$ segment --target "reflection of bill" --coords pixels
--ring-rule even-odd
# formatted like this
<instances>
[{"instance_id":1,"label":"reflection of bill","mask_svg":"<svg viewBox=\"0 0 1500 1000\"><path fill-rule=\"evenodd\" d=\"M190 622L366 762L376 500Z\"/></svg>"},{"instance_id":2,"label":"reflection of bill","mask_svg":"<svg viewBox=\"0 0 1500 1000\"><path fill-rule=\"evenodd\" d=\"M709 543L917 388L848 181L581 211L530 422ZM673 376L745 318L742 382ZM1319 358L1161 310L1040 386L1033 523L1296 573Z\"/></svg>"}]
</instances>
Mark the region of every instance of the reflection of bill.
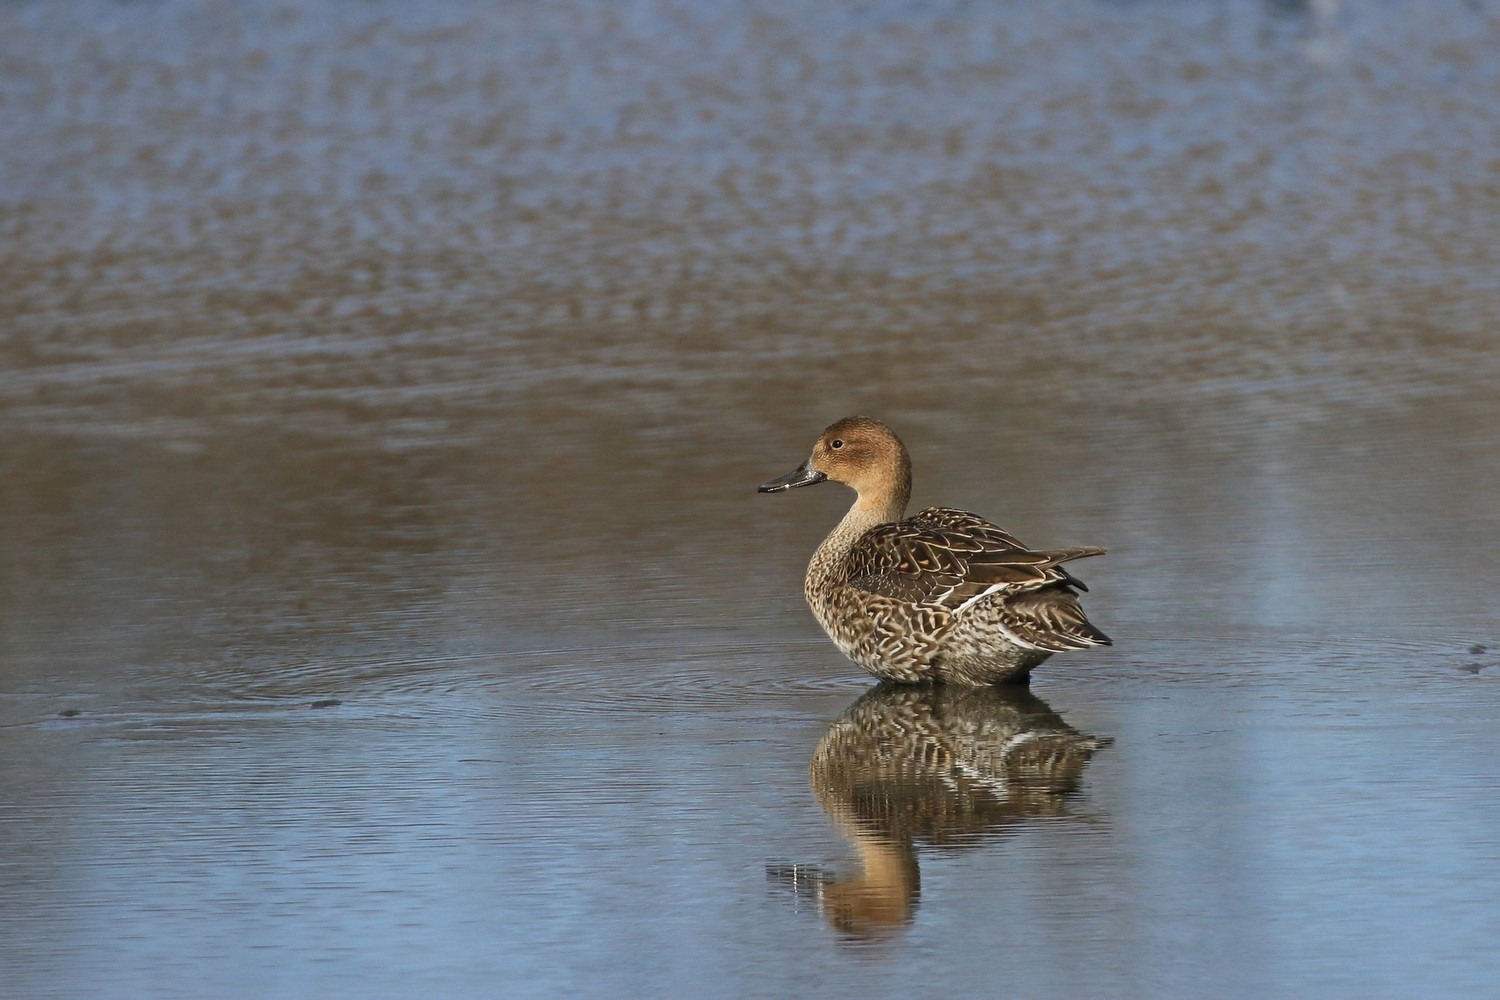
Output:
<instances>
[{"instance_id":1,"label":"reflection of bill","mask_svg":"<svg viewBox=\"0 0 1500 1000\"><path fill-rule=\"evenodd\" d=\"M830 726L815 750L810 766L811 784L821 805L855 846L860 862L856 874L838 875L816 866L785 864L768 866L768 875L815 902L830 926L856 937L872 937L903 928L913 917L919 896L919 869L915 843L950 846L983 841L1027 817L1063 815L1066 795L1077 788L1085 764L1109 739L1080 734L1026 689L880 686L863 696Z\"/></svg>"}]
</instances>

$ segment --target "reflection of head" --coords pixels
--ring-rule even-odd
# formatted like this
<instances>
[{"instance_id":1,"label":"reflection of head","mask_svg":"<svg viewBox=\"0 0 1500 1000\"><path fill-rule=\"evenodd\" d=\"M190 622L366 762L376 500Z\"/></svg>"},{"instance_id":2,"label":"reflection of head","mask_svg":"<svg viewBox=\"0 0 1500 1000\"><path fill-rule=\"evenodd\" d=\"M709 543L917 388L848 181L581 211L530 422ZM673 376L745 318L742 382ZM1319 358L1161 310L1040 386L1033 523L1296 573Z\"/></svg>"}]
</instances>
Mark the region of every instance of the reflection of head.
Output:
<instances>
[{"instance_id":1,"label":"reflection of head","mask_svg":"<svg viewBox=\"0 0 1500 1000\"><path fill-rule=\"evenodd\" d=\"M810 766L811 784L820 803L857 849L861 865L857 875L839 877L799 868L804 889L815 885L820 909L832 927L856 937L877 936L910 922L920 894L916 843L958 845L979 843L1028 817L1064 814L1066 794L1077 789L1085 763L1109 740L1085 735L1069 726L1041 700L1024 689L882 686L867 693L832 723L815 750Z\"/></svg>"},{"instance_id":2,"label":"reflection of head","mask_svg":"<svg viewBox=\"0 0 1500 1000\"><path fill-rule=\"evenodd\" d=\"M879 940L903 929L913 917L919 897L919 876L916 854L910 842L900 845L876 836L851 836L859 855L859 868L854 874L841 874L813 865L768 865L768 875L792 890L800 897L815 903L819 912L831 927L857 940Z\"/></svg>"},{"instance_id":3,"label":"reflection of head","mask_svg":"<svg viewBox=\"0 0 1500 1000\"><path fill-rule=\"evenodd\" d=\"M916 855L910 844L900 845L871 839L857 843L862 868L857 875L845 878L828 878L821 889L820 904L824 918L834 929L858 938L877 938L902 928L912 920L919 896L919 879Z\"/></svg>"}]
</instances>

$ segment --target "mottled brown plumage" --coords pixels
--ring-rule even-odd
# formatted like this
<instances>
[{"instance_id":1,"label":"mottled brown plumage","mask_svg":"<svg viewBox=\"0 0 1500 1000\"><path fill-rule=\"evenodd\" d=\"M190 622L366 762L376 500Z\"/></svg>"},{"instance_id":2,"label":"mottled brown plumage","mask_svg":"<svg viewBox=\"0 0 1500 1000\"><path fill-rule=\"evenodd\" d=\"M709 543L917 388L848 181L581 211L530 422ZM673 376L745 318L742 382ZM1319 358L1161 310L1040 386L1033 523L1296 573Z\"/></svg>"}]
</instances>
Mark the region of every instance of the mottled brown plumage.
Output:
<instances>
[{"instance_id":1,"label":"mottled brown plumage","mask_svg":"<svg viewBox=\"0 0 1500 1000\"><path fill-rule=\"evenodd\" d=\"M850 486L857 494L856 502L815 553L808 568L804 592L816 618L839 647L857 663L881 679L904 682L945 681L975 685L1025 680L1032 669L1055 652L1110 644L1109 638L1086 619L1076 591L1088 589L1060 565L1066 561L1105 553L1101 547L1030 550L1004 530L969 512L932 506L902 520L911 490L910 458L903 444L887 426L869 418L850 416L825 429L808 460L794 472L760 486L761 492L774 492L830 480Z\"/></svg>"}]
</instances>

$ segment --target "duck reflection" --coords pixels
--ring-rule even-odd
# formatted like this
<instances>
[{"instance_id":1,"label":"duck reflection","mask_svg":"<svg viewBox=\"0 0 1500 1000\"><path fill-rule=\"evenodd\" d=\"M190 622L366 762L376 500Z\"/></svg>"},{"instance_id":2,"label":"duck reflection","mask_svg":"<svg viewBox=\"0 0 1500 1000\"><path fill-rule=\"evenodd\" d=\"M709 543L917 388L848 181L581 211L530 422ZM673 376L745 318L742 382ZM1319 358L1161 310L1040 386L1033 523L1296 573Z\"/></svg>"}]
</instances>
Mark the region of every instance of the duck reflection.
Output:
<instances>
[{"instance_id":1,"label":"duck reflection","mask_svg":"<svg viewBox=\"0 0 1500 1000\"><path fill-rule=\"evenodd\" d=\"M800 898L813 900L830 925L854 938L878 937L903 929L913 917L919 898L918 842L949 847L981 843L1028 817L1065 814L1065 796L1077 788L1086 762L1111 740L1089 736L1067 725L1047 704L1024 688L880 685L863 696L832 723L815 750L810 765L811 785L821 805L854 845L860 862L856 874L835 874L813 865L768 865L768 876L791 887Z\"/></svg>"}]
</instances>

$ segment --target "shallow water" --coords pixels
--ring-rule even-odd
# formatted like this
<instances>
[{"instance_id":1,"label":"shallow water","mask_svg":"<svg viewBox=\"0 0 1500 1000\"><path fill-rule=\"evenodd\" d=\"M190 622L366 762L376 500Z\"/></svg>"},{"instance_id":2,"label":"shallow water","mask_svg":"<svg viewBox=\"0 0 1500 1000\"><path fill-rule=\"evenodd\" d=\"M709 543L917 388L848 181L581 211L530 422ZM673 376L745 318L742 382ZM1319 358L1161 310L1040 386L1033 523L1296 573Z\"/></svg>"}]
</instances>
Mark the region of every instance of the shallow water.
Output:
<instances>
[{"instance_id":1,"label":"shallow water","mask_svg":"<svg viewBox=\"0 0 1500 1000\"><path fill-rule=\"evenodd\" d=\"M1342 3L762 4L350 5L287 3L0 4L0 897L0 992L8 997L645 996L1475 996L1494 988L1500 915L1500 552L1500 238L1500 12L1491 4ZM833 486L765 498L753 486L798 464L822 425L850 411L883 416L915 453L916 501L971 507L1038 545L1107 544L1110 556L1080 564L1090 613L1117 646L1049 660L1026 697L878 691L821 636L799 598L802 564L849 498Z\"/></svg>"}]
</instances>

